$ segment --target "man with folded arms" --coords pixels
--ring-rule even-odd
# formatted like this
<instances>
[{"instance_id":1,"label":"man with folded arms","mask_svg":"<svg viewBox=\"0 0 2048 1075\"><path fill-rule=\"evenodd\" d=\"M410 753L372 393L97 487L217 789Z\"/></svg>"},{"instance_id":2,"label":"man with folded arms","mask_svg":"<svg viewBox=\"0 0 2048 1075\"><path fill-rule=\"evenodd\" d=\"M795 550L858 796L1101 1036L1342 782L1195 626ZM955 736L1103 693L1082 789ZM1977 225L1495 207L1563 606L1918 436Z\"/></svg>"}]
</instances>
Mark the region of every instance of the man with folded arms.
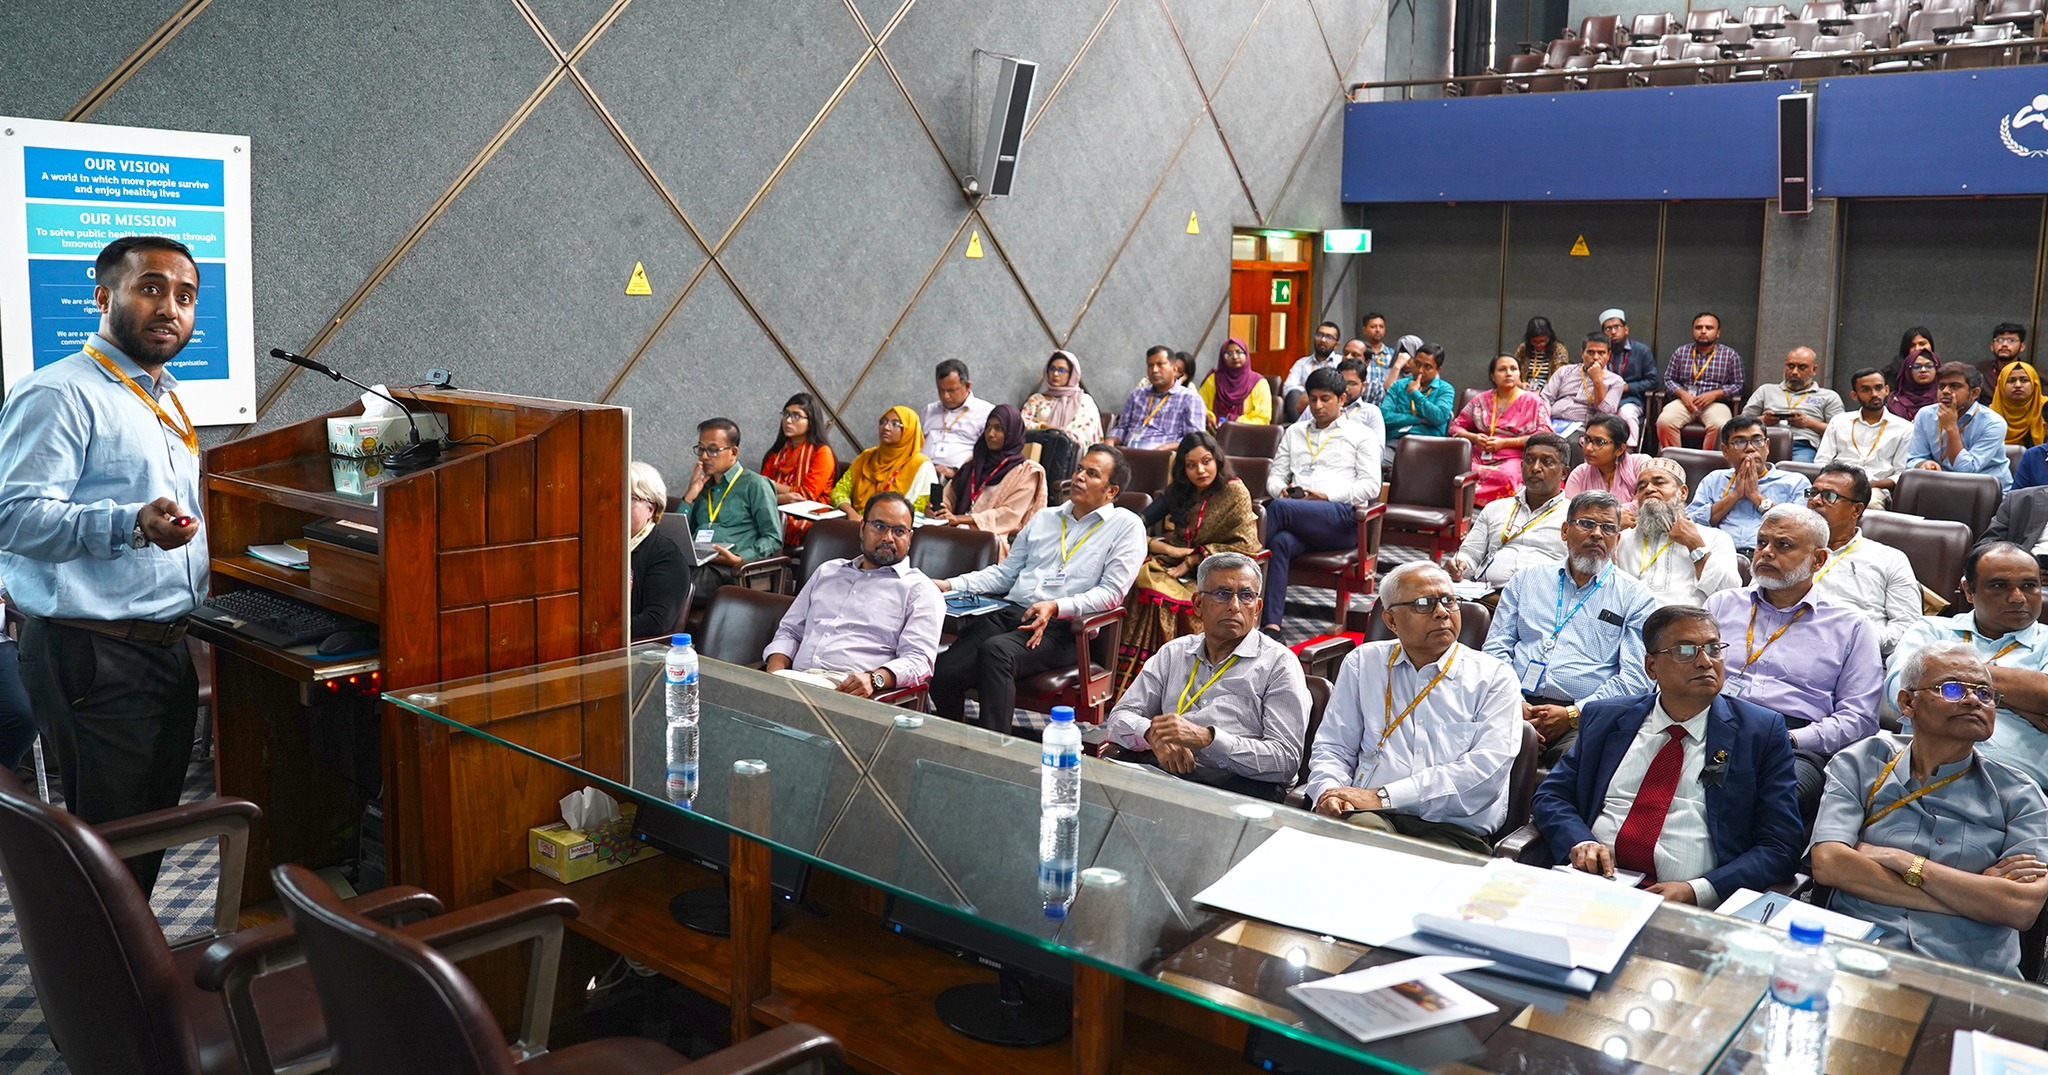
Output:
<instances>
[{"instance_id":1,"label":"man with folded arms","mask_svg":"<svg viewBox=\"0 0 2048 1075\"><path fill-rule=\"evenodd\" d=\"M1640 580L1661 605L1702 603L1712 594L1741 586L1736 553L1731 539L1720 529L1697 524L1686 514L1687 478L1682 465L1665 457L1643 457L1638 476L1638 499L1635 525L1622 534L1615 553L1616 567Z\"/></svg>"},{"instance_id":2,"label":"man with folded arms","mask_svg":"<svg viewBox=\"0 0 2048 1075\"><path fill-rule=\"evenodd\" d=\"M1450 577L1434 564L1417 560L1390 570L1379 589L1387 622L1398 641L1366 643L1344 658L1327 712L1311 748L1306 797L1317 813L1483 855L1491 852L1487 839L1506 820L1508 779L1519 748L1521 707L1512 670L1499 660L1459 644L1460 608Z\"/></svg>"},{"instance_id":3,"label":"man with folded arms","mask_svg":"<svg viewBox=\"0 0 2048 1075\"><path fill-rule=\"evenodd\" d=\"M1560 491L1564 472L1564 441L1553 433L1538 432L1527 439L1522 462L1523 486L1513 497L1497 500L1484 507L1457 551L1443 565L1454 581L1477 580L1499 588L1525 567L1556 567L1567 555L1560 525L1568 502Z\"/></svg>"},{"instance_id":4,"label":"man with folded arms","mask_svg":"<svg viewBox=\"0 0 2048 1075\"><path fill-rule=\"evenodd\" d=\"M767 671L790 670L825 673L839 679L837 690L866 698L928 681L938 648L944 600L925 575L905 562L914 526L914 508L903 494L887 491L872 496L863 512L860 556L826 562L812 575L782 619L765 653Z\"/></svg>"},{"instance_id":5,"label":"man with folded arms","mask_svg":"<svg viewBox=\"0 0 2048 1075\"><path fill-rule=\"evenodd\" d=\"M1805 495L1806 505L1824 518L1829 526L1829 560L1814 577L1816 593L1856 609L1878 629L1881 653L1890 654L1902 634L1921 619L1924 594L1906 554L1861 532L1860 524L1874 492L1862 471L1846 463L1833 463L1815 477Z\"/></svg>"},{"instance_id":6,"label":"man with folded arms","mask_svg":"<svg viewBox=\"0 0 2048 1075\"><path fill-rule=\"evenodd\" d=\"M1738 888L1763 889L1792 877L1803 830L1796 802L1792 752L1779 714L1722 694L1725 648L1712 615L1697 605L1671 605L1654 612L1644 625L1648 677L1657 687L1653 694L1593 703L1584 709L1579 740L1537 788L1532 809L1534 820L1556 860L1592 874L1611 876L1616 868L1642 874L1647 887L1666 899L1711 908Z\"/></svg>"},{"instance_id":7,"label":"man with folded arms","mask_svg":"<svg viewBox=\"0 0 2048 1075\"><path fill-rule=\"evenodd\" d=\"M1251 796L1277 801L1299 767L1310 702L1300 662L1288 648L1256 629L1263 588L1257 563L1241 553L1218 553L1205 558L1198 569L1195 601L1202 632L1168 641L1147 660L1106 721L1110 740L1132 751L1150 752L1153 765L1184 778Z\"/></svg>"},{"instance_id":8,"label":"man with folded arms","mask_svg":"<svg viewBox=\"0 0 2048 1075\"><path fill-rule=\"evenodd\" d=\"M1809 847L1815 882L1835 888L1833 909L1886 928L1882 943L2002 975L2017 976L2020 957L2019 933L2034 924L2048 896L2041 856L2048 855L2048 800L2030 778L1976 749L1993 734L1999 697L1989 670L1968 643L1938 642L1913 649L1901 669L1898 705L1913 725L1912 735L1881 733L1845 748L1828 766L1826 790Z\"/></svg>"}]
</instances>

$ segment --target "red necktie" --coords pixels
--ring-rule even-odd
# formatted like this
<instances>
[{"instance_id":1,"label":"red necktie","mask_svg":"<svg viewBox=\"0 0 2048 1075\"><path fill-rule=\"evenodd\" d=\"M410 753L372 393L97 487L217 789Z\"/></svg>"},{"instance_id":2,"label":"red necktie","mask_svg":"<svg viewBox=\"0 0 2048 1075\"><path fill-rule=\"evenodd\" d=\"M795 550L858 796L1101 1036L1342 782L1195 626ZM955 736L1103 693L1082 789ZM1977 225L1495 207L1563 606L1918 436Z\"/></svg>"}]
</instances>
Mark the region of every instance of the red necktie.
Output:
<instances>
[{"instance_id":1,"label":"red necktie","mask_svg":"<svg viewBox=\"0 0 2048 1075\"><path fill-rule=\"evenodd\" d=\"M1654 757L1639 787L1631 808L1617 834L1614 848L1616 865L1621 868L1642 873L1646 883L1657 883L1654 861L1654 849L1660 836L1676 791L1683 764L1685 727L1674 724L1666 730L1670 738Z\"/></svg>"}]
</instances>

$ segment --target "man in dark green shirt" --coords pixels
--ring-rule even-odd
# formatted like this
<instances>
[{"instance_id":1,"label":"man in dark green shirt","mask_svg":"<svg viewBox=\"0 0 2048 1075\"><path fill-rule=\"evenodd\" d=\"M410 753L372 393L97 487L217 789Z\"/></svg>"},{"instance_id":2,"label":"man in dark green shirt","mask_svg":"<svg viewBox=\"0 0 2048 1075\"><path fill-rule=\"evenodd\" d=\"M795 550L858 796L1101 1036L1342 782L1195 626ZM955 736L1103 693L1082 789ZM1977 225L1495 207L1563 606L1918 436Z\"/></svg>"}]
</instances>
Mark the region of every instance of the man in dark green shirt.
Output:
<instances>
[{"instance_id":1,"label":"man in dark green shirt","mask_svg":"<svg viewBox=\"0 0 2048 1075\"><path fill-rule=\"evenodd\" d=\"M739 464L740 430L731 420L721 417L703 421L698 427L697 464L683 497L692 531L700 538L707 529L718 551L712 560L698 569L712 576L697 586L698 599L705 600L717 587L736 583L738 568L743 564L781 553L783 526L771 482Z\"/></svg>"}]
</instances>

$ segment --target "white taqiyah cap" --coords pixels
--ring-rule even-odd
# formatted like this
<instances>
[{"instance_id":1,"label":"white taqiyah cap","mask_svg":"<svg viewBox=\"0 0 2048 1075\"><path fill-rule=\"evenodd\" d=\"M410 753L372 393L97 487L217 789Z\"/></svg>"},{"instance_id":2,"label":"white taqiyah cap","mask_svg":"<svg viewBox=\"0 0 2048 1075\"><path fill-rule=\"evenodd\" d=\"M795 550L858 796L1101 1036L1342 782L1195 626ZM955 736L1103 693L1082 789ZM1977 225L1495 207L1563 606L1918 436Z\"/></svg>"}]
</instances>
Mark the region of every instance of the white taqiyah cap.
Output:
<instances>
[{"instance_id":1,"label":"white taqiyah cap","mask_svg":"<svg viewBox=\"0 0 2048 1075\"><path fill-rule=\"evenodd\" d=\"M1617 319L1626 323L1627 319L1624 311L1618 308L1610 308L1600 314L1599 321L1602 324L1609 320Z\"/></svg>"}]
</instances>

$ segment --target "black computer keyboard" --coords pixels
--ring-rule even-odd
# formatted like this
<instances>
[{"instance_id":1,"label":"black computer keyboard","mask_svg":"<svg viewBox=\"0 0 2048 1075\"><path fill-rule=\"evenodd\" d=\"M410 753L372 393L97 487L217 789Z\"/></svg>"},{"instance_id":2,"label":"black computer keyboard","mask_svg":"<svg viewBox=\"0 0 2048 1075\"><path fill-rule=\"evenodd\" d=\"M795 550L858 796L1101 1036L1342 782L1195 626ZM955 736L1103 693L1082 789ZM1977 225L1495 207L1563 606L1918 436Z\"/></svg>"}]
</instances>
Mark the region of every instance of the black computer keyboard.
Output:
<instances>
[{"instance_id":1,"label":"black computer keyboard","mask_svg":"<svg viewBox=\"0 0 2048 1075\"><path fill-rule=\"evenodd\" d=\"M268 590L252 587L213 596L193 613L195 617L240 633L258 641L281 648L319 641L336 632L347 630L375 630L374 625Z\"/></svg>"}]
</instances>

